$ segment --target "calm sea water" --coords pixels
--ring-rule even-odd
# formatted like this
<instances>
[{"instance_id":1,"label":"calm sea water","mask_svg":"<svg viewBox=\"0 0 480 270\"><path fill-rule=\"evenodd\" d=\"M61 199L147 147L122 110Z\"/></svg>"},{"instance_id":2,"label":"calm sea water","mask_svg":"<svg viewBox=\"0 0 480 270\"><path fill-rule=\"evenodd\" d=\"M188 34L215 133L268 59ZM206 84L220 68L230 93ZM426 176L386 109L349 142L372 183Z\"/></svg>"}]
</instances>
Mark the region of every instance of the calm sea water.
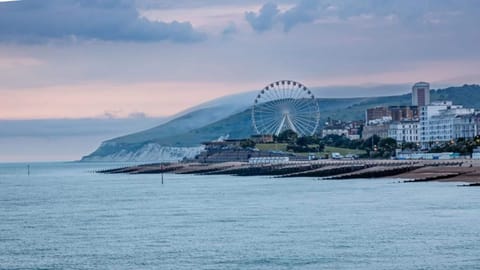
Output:
<instances>
[{"instance_id":1,"label":"calm sea water","mask_svg":"<svg viewBox=\"0 0 480 270\"><path fill-rule=\"evenodd\" d=\"M431 183L403 184L393 180L320 181L306 178L282 180L260 177L165 175L165 185L161 184L160 175L105 175L90 173L99 167L113 167L106 164L31 164L31 175L27 177L26 164L0 164L0 269L480 269L480 188L457 187L455 183Z\"/></svg>"}]
</instances>

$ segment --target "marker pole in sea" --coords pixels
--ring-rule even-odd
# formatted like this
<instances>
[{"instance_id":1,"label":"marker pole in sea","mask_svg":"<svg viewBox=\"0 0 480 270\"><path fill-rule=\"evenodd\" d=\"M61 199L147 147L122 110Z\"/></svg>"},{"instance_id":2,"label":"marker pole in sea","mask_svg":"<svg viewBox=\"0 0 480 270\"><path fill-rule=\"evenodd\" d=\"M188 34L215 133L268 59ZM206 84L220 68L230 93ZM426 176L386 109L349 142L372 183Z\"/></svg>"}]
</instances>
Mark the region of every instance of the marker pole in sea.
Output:
<instances>
[{"instance_id":1,"label":"marker pole in sea","mask_svg":"<svg viewBox=\"0 0 480 270\"><path fill-rule=\"evenodd\" d=\"M164 182L164 176L163 167L163 163L161 163L161 183L163 186Z\"/></svg>"},{"instance_id":2,"label":"marker pole in sea","mask_svg":"<svg viewBox=\"0 0 480 270\"><path fill-rule=\"evenodd\" d=\"M30 176L30 166L28 163L27 168L27 175Z\"/></svg>"}]
</instances>

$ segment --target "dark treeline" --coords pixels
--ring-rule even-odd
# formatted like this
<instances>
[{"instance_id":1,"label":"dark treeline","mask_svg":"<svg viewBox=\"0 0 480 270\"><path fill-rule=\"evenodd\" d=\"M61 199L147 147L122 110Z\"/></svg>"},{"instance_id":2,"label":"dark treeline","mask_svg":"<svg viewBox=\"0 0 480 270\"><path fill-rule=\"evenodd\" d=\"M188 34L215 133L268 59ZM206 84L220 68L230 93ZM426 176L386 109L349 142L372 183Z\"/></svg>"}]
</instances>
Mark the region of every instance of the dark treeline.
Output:
<instances>
[{"instance_id":1,"label":"dark treeline","mask_svg":"<svg viewBox=\"0 0 480 270\"><path fill-rule=\"evenodd\" d=\"M325 146L361 150L367 151L365 157L378 158L388 158L394 155L397 147L397 142L391 138L382 138L375 136L365 139L351 140L345 136L335 135L328 135L322 138L318 136L308 136L298 137L296 133L290 130L287 130L275 137L275 142L280 143L287 143L287 149L296 152L324 152Z\"/></svg>"},{"instance_id":2,"label":"dark treeline","mask_svg":"<svg viewBox=\"0 0 480 270\"><path fill-rule=\"evenodd\" d=\"M431 148L431 152L437 153L442 152L452 152L459 153L462 155L468 155L472 154L473 150L478 147L480 147L480 136L477 135L475 138L469 139L461 138L447 142L441 143L432 143L430 144Z\"/></svg>"}]
</instances>

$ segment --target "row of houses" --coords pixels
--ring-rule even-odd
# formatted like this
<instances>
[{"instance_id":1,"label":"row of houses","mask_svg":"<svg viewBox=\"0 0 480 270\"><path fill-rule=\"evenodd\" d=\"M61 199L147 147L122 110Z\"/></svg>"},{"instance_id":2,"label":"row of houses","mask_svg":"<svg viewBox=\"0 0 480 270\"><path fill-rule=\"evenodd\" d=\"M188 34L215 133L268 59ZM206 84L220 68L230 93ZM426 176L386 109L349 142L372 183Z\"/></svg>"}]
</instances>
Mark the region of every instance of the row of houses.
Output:
<instances>
[{"instance_id":1,"label":"row of houses","mask_svg":"<svg viewBox=\"0 0 480 270\"><path fill-rule=\"evenodd\" d=\"M363 121L354 121L346 122L338 120L334 120L328 119L325 125L321 131L321 137L325 137L329 135L335 135L344 136L352 140L356 140L361 138L361 131L363 127L364 123Z\"/></svg>"}]
</instances>

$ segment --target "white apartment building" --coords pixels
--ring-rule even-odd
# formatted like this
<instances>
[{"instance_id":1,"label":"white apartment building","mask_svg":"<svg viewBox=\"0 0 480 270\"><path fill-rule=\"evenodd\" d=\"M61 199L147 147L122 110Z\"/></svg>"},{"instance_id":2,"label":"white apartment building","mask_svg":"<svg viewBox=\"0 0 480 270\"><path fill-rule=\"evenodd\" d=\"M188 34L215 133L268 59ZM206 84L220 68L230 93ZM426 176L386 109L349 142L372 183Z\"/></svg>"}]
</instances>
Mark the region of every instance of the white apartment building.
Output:
<instances>
[{"instance_id":1,"label":"white apartment building","mask_svg":"<svg viewBox=\"0 0 480 270\"><path fill-rule=\"evenodd\" d=\"M355 129L344 128L338 127L339 128L333 127L327 127L322 130L322 138L323 138L329 135L333 135L344 136L351 140L356 140L360 139L360 134L351 131L355 131Z\"/></svg>"},{"instance_id":2,"label":"white apartment building","mask_svg":"<svg viewBox=\"0 0 480 270\"><path fill-rule=\"evenodd\" d=\"M427 106L422 106L420 110L420 129L419 133L422 146L427 147L432 143L445 142L461 137L466 138L472 138L472 129L475 133L475 121L472 120L474 112L474 109L464 108L460 105L454 105L449 101L444 101L442 102L437 102Z\"/></svg>"},{"instance_id":3,"label":"white apartment building","mask_svg":"<svg viewBox=\"0 0 480 270\"><path fill-rule=\"evenodd\" d=\"M478 126L477 124L475 115L471 114L467 114L469 115L461 115L457 116L454 120L453 131L453 137L454 139L463 138L474 138L478 133Z\"/></svg>"},{"instance_id":4,"label":"white apartment building","mask_svg":"<svg viewBox=\"0 0 480 270\"><path fill-rule=\"evenodd\" d=\"M404 121L394 122L389 125L388 133L388 137L395 139L399 143L411 142L415 143L419 142L419 126L420 122L417 120L406 120Z\"/></svg>"},{"instance_id":5,"label":"white apartment building","mask_svg":"<svg viewBox=\"0 0 480 270\"><path fill-rule=\"evenodd\" d=\"M322 131L322 138L327 136L330 135L348 136L348 129L341 127L325 127Z\"/></svg>"}]
</instances>

